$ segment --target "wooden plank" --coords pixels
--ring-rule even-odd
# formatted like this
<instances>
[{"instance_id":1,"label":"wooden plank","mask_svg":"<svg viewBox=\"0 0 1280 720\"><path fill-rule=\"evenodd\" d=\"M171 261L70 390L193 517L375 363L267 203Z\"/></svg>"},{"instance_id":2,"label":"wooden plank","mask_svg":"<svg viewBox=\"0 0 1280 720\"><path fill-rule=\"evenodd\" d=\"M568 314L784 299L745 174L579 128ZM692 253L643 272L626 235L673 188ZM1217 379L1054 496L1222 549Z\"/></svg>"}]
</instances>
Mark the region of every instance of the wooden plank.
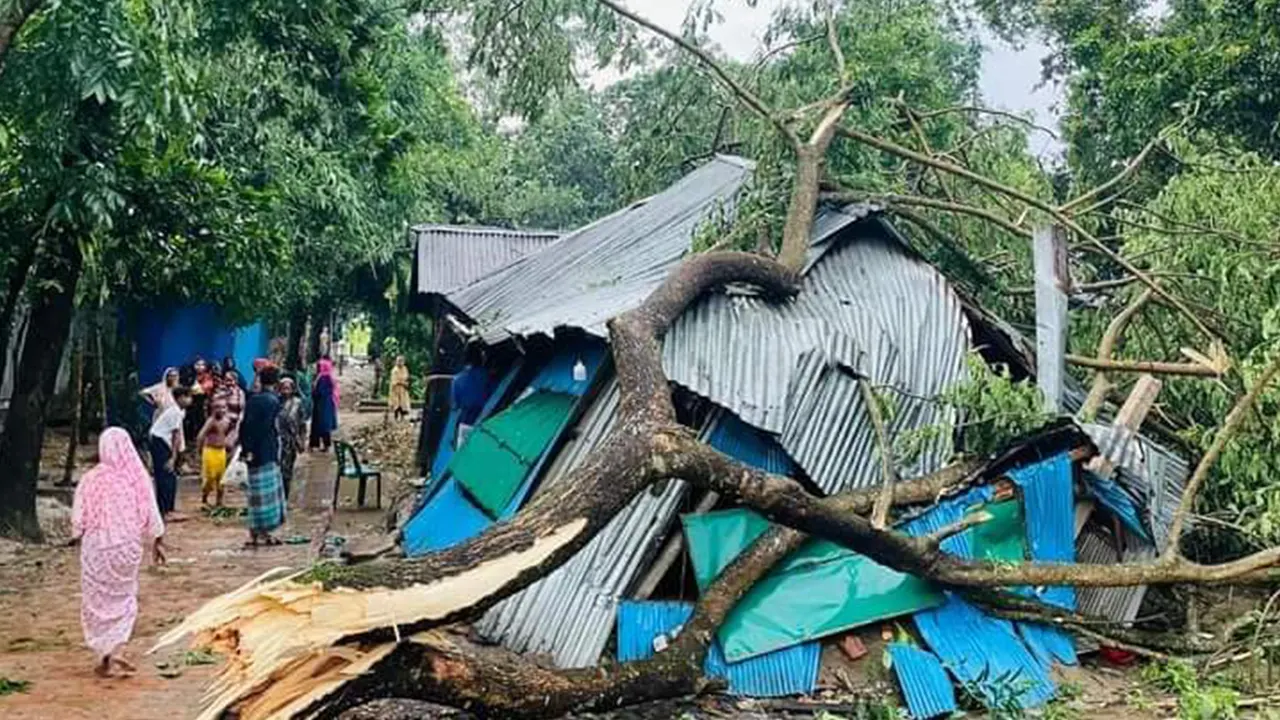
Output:
<instances>
[{"instance_id":1,"label":"wooden plank","mask_svg":"<svg viewBox=\"0 0 1280 720\"><path fill-rule=\"evenodd\" d=\"M1099 476L1110 477L1115 473L1115 463L1124 456L1128 446L1137 437L1137 432L1152 408L1162 386L1161 381L1151 375L1142 375L1138 379L1116 417L1113 426L1117 430L1113 435L1114 443L1111 447L1100 448L1101 452L1089 461L1086 468Z\"/></svg>"}]
</instances>

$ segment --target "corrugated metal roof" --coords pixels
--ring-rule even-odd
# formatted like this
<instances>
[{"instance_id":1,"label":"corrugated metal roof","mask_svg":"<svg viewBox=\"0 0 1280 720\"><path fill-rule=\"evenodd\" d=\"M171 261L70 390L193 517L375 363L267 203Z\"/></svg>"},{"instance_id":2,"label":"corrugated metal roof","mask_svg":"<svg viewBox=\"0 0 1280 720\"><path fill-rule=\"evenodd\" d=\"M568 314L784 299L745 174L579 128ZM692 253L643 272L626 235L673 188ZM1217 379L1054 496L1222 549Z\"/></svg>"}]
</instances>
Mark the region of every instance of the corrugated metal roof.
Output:
<instances>
[{"instance_id":1,"label":"corrugated metal roof","mask_svg":"<svg viewBox=\"0 0 1280 720\"><path fill-rule=\"evenodd\" d=\"M463 491L453 474L445 470L433 494L428 494L423 504L405 527L402 536L402 545L410 556L448 548L479 533L492 524ZM594 380L604 364L604 353L598 348L592 349L589 342L561 345L530 380L528 390L541 387L560 387L578 393L584 392ZM509 503L499 514L499 520L506 519L516 512L535 484L547 459L547 453L542 451L529 472L523 475ZM522 361L517 361L487 399L481 417L488 417L504 399L511 385L521 373ZM563 375L571 372L572 364L567 359L582 359L586 367L588 380L584 383L563 380ZM554 431L553 437L557 437L567 429L567 422L561 422ZM477 514L487 519L482 525L475 519ZM452 444L442 439L442 448L451 448ZM451 413L451 428L456 417ZM575 395L578 405L583 401ZM454 456L450 450L450 462Z\"/></svg>"},{"instance_id":2,"label":"corrugated metal roof","mask_svg":"<svg viewBox=\"0 0 1280 720\"><path fill-rule=\"evenodd\" d=\"M550 654L558 667L589 667L596 663L612 629L618 600L639 572L646 554L663 537L688 487L684 483L672 481L658 494L642 491L581 550L556 571L490 610L476 627L482 635L515 651ZM543 480L543 487L555 486L579 465L611 430L615 419L618 397L616 382L613 378L579 423L577 436L569 441L552 464Z\"/></svg>"},{"instance_id":3,"label":"corrugated metal roof","mask_svg":"<svg viewBox=\"0 0 1280 720\"><path fill-rule=\"evenodd\" d=\"M1045 666L1026 648L1009 621L990 617L954 593L948 592L948 602L941 607L916 613L914 619L921 636L956 678L966 685L975 688L988 705L1012 699L1021 708L1037 707L1051 699L1055 693L1055 685Z\"/></svg>"},{"instance_id":4,"label":"corrugated metal roof","mask_svg":"<svg viewBox=\"0 0 1280 720\"><path fill-rule=\"evenodd\" d=\"M713 425L707 440L709 444L724 453L752 466L767 472L789 476L795 474L795 465L774 439L766 433L743 422L731 413L723 413Z\"/></svg>"},{"instance_id":5,"label":"corrugated metal roof","mask_svg":"<svg viewBox=\"0 0 1280 720\"><path fill-rule=\"evenodd\" d=\"M704 670L709 677L728 679L730 694L757 697L777 697L811 693L816 687L822 646L816 642L804 643L734 663L727 663L718 642L713 642L707 656ZM618 642L617 658L623 663L651 658L655 653L654 643L657 638L671 634L692 616L692 604L682 602L630 601L620 603L617 616Z\"/></svg>"},{"instance_id":6,"label":"corrugated metal roof","mask_svg":"<svg viewBox=\"0 0 1280 720\"><path fill-rule=\"evenodd\" d=\"M576 397L564 393L537 391L511 404L503 411L475 426L451 461L448 470L479 508L498 519L514 498L534 467L549 449L561 428L567 424L576 403Z\"/></svg>"},{"instance_id":7,"label":"corrugated metal roof","mask_svg":"<svg viewBox=\"0 0 1280 720\"><path fill-rule=\"evenodd\" d=\"M693 234L700 224L720 209L730 210L740 189L752 172L753 164L737 157L719 156L660 193L565 236L553 248L527 256L448 296L451 303L480 325L484 339L494 342L508 335L551 334L559 326L573 326L604 338L606 320L639 304L665 278L672 265L688 252Z\"/></svg>"},{"instance_id":8,"label":"corrugated metal roof","mask_svg":"<svg viewBox=\"0 0 1280 720\"><path fill-rule=\"evenodd\" d=\"M561 236L557 233L546 231L521 231L479 226L419 225L411 229L415 245L417 292L443 294L471 283L529 254L551 245Z\"/></svg>"},{"instance_id":9,"label":"corrugated metal roof","mask_svg":"<svg viewBox=\"0 0 1280 720\"><path fill-rule=\"evenodd\" d=\"M823 208L816 217L804 286L794 301L778 304L735 291L708 293L679 318L664 340L664 369L673 381L735 413L745 422L779 436L782 445L825 492L876 484L880 480L874 440L856 382L840 366L869 377L875 385L900 390L892 433L949 420L953 411L928 400L963 377L970 333L960 300L941 273L905 248L892 230L872 223L858 237L845 239L840 231L879 212L873 205L852 205L842 208ZM480 326L482 337L491 342L512 335L551 334L557 327L576 327L603 337L605 320L640 303L688 251L693 234L703 220L722 210L727 213L754 166L742 159L719 156L663 192L562 238L554 247L528 256L448 296L450 301ZM901 468L908 475L935 470L944 460L941 441L925 448L914 467Z\"/></svg>"},{"instance_id":10,"label":"corrugated metal roof","mask_svg":"<svg viewBox=\"0 0 1280 720\"><path fill-rule=\"evenodd\" d=\"M880 475L875 439L854 373L866 375L897 407L890 434L950 420L953 411L929 400L966 375L964 357L969 347L969 328L959 300L941 274L871 226L856 226L838 243L829 235L819 248L825 254L811 266L798 297L786 304L769 303L759 298L718 293L706 295L675 322L664 341L664 367L671 380L733 411L748 423L777 434L781 445L825 492L878 484ZM913 467L900 468L906 476L935 470L946 460L941 442L927 447ZM822 232L847 225L828 221L818 229ZM853 217L827 209L820 217Z\"/></svg>"},{"instance_id":11,"label":"corrugated metal roof","mask_svg":"<svg viewBox=\"0 0 1280 720\"><path fill-rule=\"evenodd\" d=\"M1085 472L1084 477L1085 485L1100 505L1125 524L1125 526L1147 542L1151 542L1150 533L1137 504L1141 501L1131 496L1127 490L1113 479L1097 475L1091 472Z\"/></svg>"},{"instance_id":12,"label":"corrugated metal roof","mask_svg":"<svg viewBox=\"0 0 1280 720\"><path fill-rule=\"evenodd\" d=\"M972 687L990 704L1014 692L1018 706L1024 708L1035 707L1048 701L1055 694L1055 686L1048 670L1028 649L1009 621L988 616L954 592L946 591L946 604L940 607L919 612L912 616L921 636L952 674L963 683ZM992 496L991 486L980 486L954 498L943 501L903 526L903 531L914 537L931 533L961 520L971 506ZM970 531L946 538L941 545L944 550L963 558L974 558L975 552Z\"/></svg>"},{"instance_id":13,"label":"corrugated metal roof","mask_svg":"<svg viewBox=\"0 0 1280 720\"><path fill-rule=\"evenodd\" d=\"M1009 476L1021 489L1026 522L1026 534L1032 559L1036 561L1071 563L1075 561L1074 464L1066 452L1012 471ZM1054 660L1074 665L1077 661L1073 638L1063 630L1036 623L1018 623L1019 632L1033 652L1047 665ZM1075 589L1069 586L1049 586L1041 588L1023 588L1024 592L1044 603L1069 609L1077 607Z\"/></svg>"},{"instance_id":14,"label":"corrugated metal roof","mask_svg":"<svg viewBox=\"0 0 1280 720\"><path fill-rule=\"evenodd\" d=\"M492 520L470 501L456 482L450 478L405 525L402 535L402 546L410 557L445 549L479 534L492 524Z\"/></svg>"},{"instance_id":15,"label":"corrugated metal roof","mask_svg":"<svg viewBox=\"0 0 1280 720\"><path fill-rule=\"evenodd\" d=\"M595 664L608 641L619 599L629 590L669 528L688 488L684 482L670 481L658 492L641 492L581 550L558 570L491 609L476 627L482 635L515 651L548 654L559 667L588 667ZM716 412L702 434L716 448L776 473L793 467L790 461L766 435L726 413ZM580 421L578 434L566 444L548 470L542 486L552 487L573 471L613 427L618 398L616 379L612 379Z\"/></svg>"},{"instance_id":16,"label":"corrugated metal roof","mask_svg":"<svg viewBox=\"0 0 1280 720\"><path fill-rule=\"evenodd\" d=\"M1180 455L1140 435L1132 442L1119 444L1115 426L1085 423L1080 425L1099 448L1113 463L1116 469L1115 480L1133 497L1138 498L1142 517L1158 547L1163 547L1172 518L1181 500L1182 493L1191 471L1188 461Z\"/></svg>"},{"instance_id":17,"label":"corrugated metal roof","mask_svg":"<svg viewBox=\"0 0 1280 720\"><path fill-rule=\"evenodd\" d=\"M891 666L897 677L911 717L916 720L924 720L944 715L949 716L958 709L953 686L942 665L935 655L906 643L895 642L889 644L887 648L891 661Z\"/></svg>"},{"instance_id":18,"label":"corrugated metal roof","mask_svg":"<svg viewBox=\"0 0 1280 720\"><path fill-rule=\"evenodd\" d=\"M1086 523L1076 542L1077 560L1082 563L1111 565L1121 562L1136 562L1149 561L1155 557L1155 551L1126 530L1122 530L1123 554L1118 550L1111 533L1093 519ZM1123 587L1090 587L1077 589L1079 611L1087 616L1102 617L1130 624L1137 618L1147 586L1128 586Z\"/></svg>"}]
</instances>

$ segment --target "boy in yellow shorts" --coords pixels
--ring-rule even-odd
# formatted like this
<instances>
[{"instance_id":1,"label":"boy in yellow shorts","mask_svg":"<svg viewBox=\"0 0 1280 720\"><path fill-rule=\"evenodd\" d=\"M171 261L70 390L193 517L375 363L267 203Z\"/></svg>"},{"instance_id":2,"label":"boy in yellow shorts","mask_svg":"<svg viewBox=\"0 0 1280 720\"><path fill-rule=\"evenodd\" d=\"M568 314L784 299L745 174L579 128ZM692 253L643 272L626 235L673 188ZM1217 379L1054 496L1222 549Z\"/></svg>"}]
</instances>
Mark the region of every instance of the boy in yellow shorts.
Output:
<instances>
[{"instance_id":1,"label":"boy in yellow shorts","mask_svg":"<svg viewBox=\"0 0 1280 720\"><path fill-rule=\"evenodd\" d=\"M228 444L231 428L231 422L225 402L215 402L212 407L212 413L199 433L197 439L197 444L201 454L202 480L202 503L207 506L210 492L215 492L216 506L222 507L224 495L223 480L228 461Z\"/></svg>"}]
</instances>

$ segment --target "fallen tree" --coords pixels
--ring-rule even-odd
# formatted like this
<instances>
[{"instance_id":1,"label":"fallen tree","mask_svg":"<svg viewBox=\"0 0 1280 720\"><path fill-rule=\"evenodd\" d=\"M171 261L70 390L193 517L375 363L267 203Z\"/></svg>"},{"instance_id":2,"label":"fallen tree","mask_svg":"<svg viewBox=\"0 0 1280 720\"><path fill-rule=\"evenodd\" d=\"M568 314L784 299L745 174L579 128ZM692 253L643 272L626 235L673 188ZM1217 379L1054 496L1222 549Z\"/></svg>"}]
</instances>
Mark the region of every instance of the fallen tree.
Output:
<instances>
[{"instance_id":1,"label":"fallen tree","mask_svg":"<svg viewBox=\"0 0 1280 720\"><path fill-rule=\"evenodd\" d=\"M985 520L975 515L930 536L910 537L870 517L874 506L921 504L1000 473L1012 459L999 457L881 488L820 498L796 481L757 470L715 450L679 424L661 359L662 335L699 295L731 283L748 283L780 303L797 293L824 179L824 160L833 142L853 142L987 188L1063 224L1085 242L1111 259L1216 342L1212 330L1177 297L1073 220L1072 211L1104 189L1057 208L957 165L841 124L854 95L834 32L828 33L843 85L828 98L788 113L774 110L684 36L672 34L610 0L597 0L605 9L664 37L697 59L743 106L767 120L792 151L795 169L778 255L716 250L687 257L644 302L607 323L621 397L617 424L598 450L565 481L539 494L516 517L450 549L418 558L384 558L343 566L324 566L282 577L269 575L209 603L160 640L163 646L194 633L197 642L227 654L228 661L211 690L204 719L234 710L239 718L334 717L346 709L382 697L415 697L498 717L552 717L574 710L603 708L699 692L713 686L701 669L716 629L743 593L808 536L832 540L884 565L949 587L979 589L991 604L1011 601L999 588L1017 585L1109 586L1270 581L1280 558L1280 547L1220 565L1198 565L1177 552L1184 521L1210 467L1280 367L1278 356L1233 408L1187 487L1164 553L1153 562L1106 565L1028 563L1013 565L957 558L941 550L942 540ZM571 671L550 670L506 651L476 645L449 628L479 619L485 611L556 569L586 545L638 492L673 477L733 499L778 523L739 557L698 600L693 616L672 644L649 660L616 667ZM1007 613L1080 627L1089 621L1023 601ZM894 196L889 202L991 218L966 206ZM1086 439L1063 429L1064 448L1092 452ZM1030 232L1023 222L999 218L999 226L1011 232ZM1134 365L1143 372L1161 372L1155 361ZM1131 368L1098 362L1099 370L1121 372Z\"/></svg>"}]
</instances>

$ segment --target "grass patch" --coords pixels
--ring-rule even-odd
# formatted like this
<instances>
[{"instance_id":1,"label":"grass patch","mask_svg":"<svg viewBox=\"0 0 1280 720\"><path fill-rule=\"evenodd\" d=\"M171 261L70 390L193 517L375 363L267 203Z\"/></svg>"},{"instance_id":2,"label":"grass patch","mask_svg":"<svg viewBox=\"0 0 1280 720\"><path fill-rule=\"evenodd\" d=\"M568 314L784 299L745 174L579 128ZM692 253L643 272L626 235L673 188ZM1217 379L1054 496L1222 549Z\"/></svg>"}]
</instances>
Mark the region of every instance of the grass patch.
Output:
<instances>
[{"instance_id":1,"label":"grass patch","mask_svg":"<svg viewBox=\"0 0 1280 720\"><path fill-rule=\"evenodd\" d=\"M186 652L182 659L182 665L189 666L212 665L218 663L218 656L214 653L206 649L199 649Z\"/></svg>"},{"instance_id":2,"label":"grass patch","mask_svg":"<svg viewBox=\"0 0 1280 720\"><path fill-rule=\"evenodd\" d=\"M1144 681L1164 691L1174 694L1177 698L1178 717L1184 720L1232 720L1240 716L1237 707L1240 697L1239 691L1220 676L1201 677L1190 663L1178 659L1162 663L1152 663L1143 668L1142 676Z\"/></svg>"},{"instance_id":3,"label":"grass patch","mask_svg":"<svg viewBox=\"0 0 1280 720\"><path fill-rule=\"evenodd\" d=\"M4 676L0 676L0 696L4 696L12 694L28 692L32 684L30 681L12 679Z\"/></svg>"}]
</instances>

